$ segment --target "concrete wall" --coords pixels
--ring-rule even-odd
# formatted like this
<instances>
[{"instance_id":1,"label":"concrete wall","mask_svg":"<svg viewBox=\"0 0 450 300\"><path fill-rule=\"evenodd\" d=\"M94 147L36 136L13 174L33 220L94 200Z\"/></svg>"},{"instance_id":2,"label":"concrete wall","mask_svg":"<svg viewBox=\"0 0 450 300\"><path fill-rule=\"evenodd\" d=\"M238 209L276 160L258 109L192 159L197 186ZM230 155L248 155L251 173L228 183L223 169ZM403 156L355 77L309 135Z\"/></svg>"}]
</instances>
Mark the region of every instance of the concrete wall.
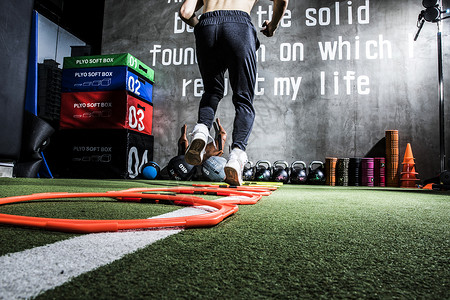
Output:
<instances>
[{"instance_id":1,"label":"concrete wall","mask_svg":"<svg viewBox=\"0 0 450 300\"><path fill-rule=\"evenodd\" d=\"M32 23L32 14L33 0L19 1L6 0L8 1L0 1L0 79L1 84L0 93L0 159L17 160L20 156L22 133L22 124L25 96L30 35Z\"/></svg>"},{"instance_id":2,"label":"concrete wall","mask_svg":"<svg viewBox=\"0 0 450 300\"><path fill-rule=\"evenodd\" d=\"M255 99L256 119L248 150L250 161L265 159L272 161L283 159L290 162L301 159L308 163L314 160L324 160L326 156L343 157L360 157L369 152L385 135L385 130L398 129L400 137L400 160L402 161L407 142L411 142L420 179L430 178L439 172L439 143L436 34L437 25L426 23L418 40L414 42L417 17L423 8L420 0L384 1L365 0L343 1L308 0L302 1L291 0L286 16L275 37L269 38L259 35L262 46L259 52L257 95ZM199 72L193 56L194 40L192 29L185 26L176 15L182 0L132 1L106 0L102 49L104 53L130 52L156 71L154 94L154 112L155 160L164 166L176 153L176 144L182 124L187 123L191 130L195 124L202 89ZM220 105L217 116L231 135L234 112L229 91ZM260 0L252 12L253 23L258 27L269 16L271 1ZM449 42L450 19L444 22L444 78L450 78ZM450 130L450 115L446 109L447 137ZM450 84L446 84L446 94L450 96Z\"/></svg>"},{"instance_id":3,"label":"concrete wall","mask_svg":"<svg viewBox=\"0 0 450 300\"><path fill-rule=\"evenodd\" d=\"M71 46L85 46L86 43L42 15L38 14L38 54L37 63L43 63L45 59L54 59L62 68L64 57L71 57Z\"/></svg>"}]
</instances>

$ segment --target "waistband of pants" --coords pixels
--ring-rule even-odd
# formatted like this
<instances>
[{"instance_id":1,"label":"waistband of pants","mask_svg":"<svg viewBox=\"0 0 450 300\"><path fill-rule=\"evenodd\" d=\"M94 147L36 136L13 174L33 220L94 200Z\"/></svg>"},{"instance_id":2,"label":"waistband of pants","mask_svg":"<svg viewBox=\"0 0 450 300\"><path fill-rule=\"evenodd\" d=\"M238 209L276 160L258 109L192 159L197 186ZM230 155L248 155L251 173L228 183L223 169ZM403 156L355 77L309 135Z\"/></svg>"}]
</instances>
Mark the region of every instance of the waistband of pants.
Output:
<instances>
[{"instance_id":1,"label":"waistband of pants","mask_svg":"<svg viewBox=\"0 0 450 300\"><path fill-rule=\"evenodd\" d=\"M207 12L201 15L200 22L205 25L212 24L218 24L224 22L237 22L244 23L251 22L251 16L246 12L238 10L217 10L215 11Z\"/></svg>"}]
</instances>

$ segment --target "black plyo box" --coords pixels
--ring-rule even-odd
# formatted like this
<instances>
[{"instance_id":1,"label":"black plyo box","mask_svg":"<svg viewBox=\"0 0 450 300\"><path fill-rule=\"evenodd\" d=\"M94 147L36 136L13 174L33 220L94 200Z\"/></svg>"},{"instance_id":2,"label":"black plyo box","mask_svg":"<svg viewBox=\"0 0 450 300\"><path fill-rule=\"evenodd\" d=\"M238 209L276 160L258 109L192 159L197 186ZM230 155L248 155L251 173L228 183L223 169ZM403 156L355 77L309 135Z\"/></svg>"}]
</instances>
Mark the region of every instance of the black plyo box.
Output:
<instances>
[{"instance_id":1,"label":"black plyo box","mask_svg":"<svg viewBox=\"0 0 450 300\"><path fill-rule=\"evenodd\" d=\"M119 178L132 179L138 177L142 166L149 161L153 161L153 152L154 138L152 135L148 135L125 129L75 129L73 130L63 130L59 132L56 142L55 148L57 148L58 158L58 172L60 177L73 178L89 178L110 179Z\"/></svg>"}]
</instances>

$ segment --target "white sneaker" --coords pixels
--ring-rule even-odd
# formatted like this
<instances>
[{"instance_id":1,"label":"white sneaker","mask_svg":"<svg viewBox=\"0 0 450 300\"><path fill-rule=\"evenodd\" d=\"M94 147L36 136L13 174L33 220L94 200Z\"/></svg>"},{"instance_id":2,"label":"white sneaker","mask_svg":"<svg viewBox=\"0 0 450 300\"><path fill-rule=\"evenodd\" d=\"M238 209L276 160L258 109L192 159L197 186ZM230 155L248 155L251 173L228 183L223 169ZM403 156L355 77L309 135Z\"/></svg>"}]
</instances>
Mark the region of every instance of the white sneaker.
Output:
<instances>
[{"instance_id":1,"label":"white sneaker","mask_svg":"<svg viewBox=\"0 0 450 300\"><path fill-rule=\"evenodd\" d=\"M248 158L246 152L238 148L235 148L231 151L229 159L224 169L226 177L225 182L233 186L239 186L243 184L242 176L243 172L244 166L248 161Z\"/></svg>"},{"instance_id":2,"label":"white sneaker","mask_svg":"<svg viewBox=\"0 0 450 300\"><path fill-rule=\"evenodd\" d=\"M185 159L188 164L195 165L200 165L202 162L208 140L210 136L209 131L206 125L202 124L196 124L193 131L190 135L194 136L193 137L192 141L189 146L185 154Z\"/></svg>"}]
</instances>

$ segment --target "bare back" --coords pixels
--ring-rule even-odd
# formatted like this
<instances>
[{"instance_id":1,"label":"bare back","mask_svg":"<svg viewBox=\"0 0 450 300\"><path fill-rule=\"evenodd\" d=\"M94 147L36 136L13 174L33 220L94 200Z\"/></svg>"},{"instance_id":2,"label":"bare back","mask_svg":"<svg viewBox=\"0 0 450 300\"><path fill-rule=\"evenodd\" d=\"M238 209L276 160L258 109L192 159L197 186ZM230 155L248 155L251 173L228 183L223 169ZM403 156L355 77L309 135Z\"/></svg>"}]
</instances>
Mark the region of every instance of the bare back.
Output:
<instances>
[{"instance_id":1,"label":"bare back","mask_svg":"<svg viewBox=\"0 0 450 300\"><path fill-rule=\"evenodd\" d=\"M247 12L249 14L254 5L258 0L203 0L204 4L204 13L219 10L239 10Z\"/></svg>"}]
</instances>

